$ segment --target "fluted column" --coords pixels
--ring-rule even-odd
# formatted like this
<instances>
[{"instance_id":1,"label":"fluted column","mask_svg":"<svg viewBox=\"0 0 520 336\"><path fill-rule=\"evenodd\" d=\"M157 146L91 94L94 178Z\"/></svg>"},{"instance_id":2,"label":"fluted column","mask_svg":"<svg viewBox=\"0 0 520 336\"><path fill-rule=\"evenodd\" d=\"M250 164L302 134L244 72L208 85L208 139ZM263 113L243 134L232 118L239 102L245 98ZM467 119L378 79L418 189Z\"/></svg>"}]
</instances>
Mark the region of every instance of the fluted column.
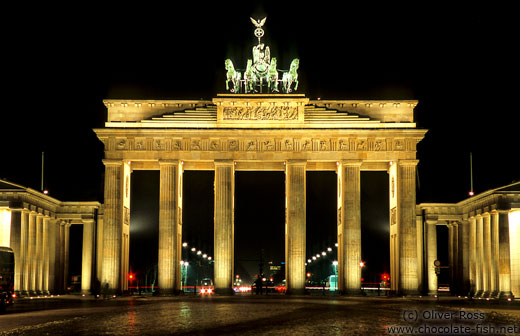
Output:
<instances>
[{"instance_id":1,"label":"fluted column","mask_svg":"<svg viewBox=\"0 0 520 336\"><path fill-rule=\"evenodd\" d=\"M103 227L104 225L103 216L98 213L96 229L96 276L99 287L103 284L103 277L102 273L103 265Z\"/></svg>"},{"instance_id":2,"label":"fluted column","mask_svg":"<svg viewBox=\"0 0 520 336\"><path fill-rule=\"evenodd\" d=\"M498 211L498 220L499 232L498 236L499 242L499 282L500 298L508 298L513 296L511 289L511 268L510 245L509 216L508 211Z\"/></svg>"},{"instance_id":3,"label":"fluted column","mask_svg":"<svg viewBox=\"0 0 520 336\"><path fill-rule=\"evenodd\" d=\"M483 254L484 258L482 259L483 265L483 290L482 297L489 297L491 293L491 231L490 214L486 212L483 216Z\"/></svg>"},{"instance_id":4,"label":"fluted column","mask_svg":"<svg viewBox=\"0 0 520 336\"><path fill-rule=\"evenodd\" d=\"M49 252L50 248L49 241L49 228L50 216L44 216L42 226L42 247L41 252L42 250L41 266L42 272L41 270L42 281L41 279L42 284L41 291L46 294L50 293L49 288L49 278L50 256Z\"/></svg>"},{"instance_id":5,"label":"fluted column","mask_svg":"<svg viewBox=\"0 0 520 336\"><path fill-rule=\"evenodd\" d=\"M59 250L57 254L57 269L55 281L56 281L56 287L59 293L63 292L65 288L64 283L64 263L65 257L64 253L65 249L65 221L60 221L57 231L58 244L57 245Z\"/></svg>"},{"instance_id":6,"label":"fluted column","mask_svg":"<svg viewBox=\"0 0 520 336\"><path fill-rule=\"evenodd\" d=\"M285 179L286 209L286 227L285 244L286 274L287 294L303 294L305 290L305 269L306 247L306 161L300 160L289 160L286 162Z\"/></svg>"},{"instance_id":7,"label":"fluted column","mask_svg":"<svg viewBox=\"0 0 520 336\"><path fill-rule=\"evenodd\" d=\"M129 189L130 181L128 164L124 163L119 160L103 160L105 167L104 208L103 249L103 260L102 275L103 279L100 284L104 287L107 282L110 292L119 292L123 291L127 280L125 274L128 263L123 253L126 253L125 230L129 223ZM123 204L128 201L128 208Z\"/></svg>"},{"instance_id":8,"label":"fluted column","mask_svg":"<svg viewBox=\"0 0 520 336\"><path fill-rule=\"evenodd\" d=\"M20 274L21 288L21 292L25 295L29 293L29 260L28 249L29 243L28 239L29 223L29 211L25 210L21 210L21 229L20 252L21 259L20 268L21 276Z\"/></svg>"},{"instance_id":9,"label":"fluted column","mask_svg":"<svg viewBox=\"0 0 520 336\"><path fill-rule=\"evenodd\" d=\"M215 256L214 265L215 292L223 294L233 294L232 288L234 260L234 182L235 178L234 171L234 163L230 160L215 160L214 209L214 252Z\"/></svg>"},{"instance_id":10,"label":"fluted column","mask_svg":"<svg viewBox=\"0 0 520 336\"><path fill-rule=\"evenodd\" d=\"M15 268L14 277L14 288L15 292L19 293L21 289L21 275L22 277L21 268L22 263L21 256L21 220L22 214L20 210L11 210L10 237L10 245L8 245L12 248L14 255Z\"/></svg>"},{"instance_id":11,"label":"fluted column","mask_svg":"<svg viewBox=\"0 0 520 336\"><path fill-rule=\"evenodd\" d=\"M83 220L82 264L81 283L81 292L84 294L88 294L91 292L92 282L93 265L95 242L95 223L93 219L91 220Z\"/></svg>"},{"instance_id":12,"label":"fluted column","mask_svg":"<svg viewBox=\"0 0 520 336\"><path fill-rule=\"evenodd\" d=\"M484 255L483 232L483 217L480 215L476 215L476 252L477 256L476 261L476 296L481 296L484 292L484 274L483 276L484 268Z\"/></svg>"},{"instance_id":13,"label":"fluted column","mask_svg":"<svg viewBox=\"0 0 520 336\"><path fill-rule=\"evenodd\" d=\"M180 208L180 175L179 173L181 168L177 160L162 161L159 161L160 167L160 189L159 222L159 241L158 264L158 285L160 293L164 295L179 293L181 289L180 284L180 270L182 230L179 206Z\"/></svg>"},{"instance_id":14,"label":"fluted column","mask_svg":"<svg viewBox=\"0 0 520 336\"><path fill-rule=\"evenodd\" d=\"M498 263L499 255L499 213L495 211L491 213L491 266L490 271L491 275L490 282L490 286L491 296L495 297L499 295L498 285L499 281L499 275L498 271L499 267Z\"/></svg>"},{"instance_id":15,"label":"fluted column","mask_svg":"<svg viewBox=\"0 0 520 336\"><path fill-rule=\"evenodd\" d=\"M49 239L48 243L49 247L48 254L49 252L49 264L48 289L50 293L55 293L57 288L56 285L56 274L57 270L56 266L57 262L56 262L59 250L58 244L60 239L57 239L57 231L58 225L56 219L50 219L49 224Z\"/></svg>"},{"instance_id":16,"label":"fluted column","mask_svg":"<svg viewBox=\"0 0 520 336\"><path fill-rule=\"evenodd\" d=\"M338 179L339 197L338 202L340 212L338 226L338 275L340 279L339 283L340 285L339 289L342 293L352 295L359 295L361 292L361 269L359 265L361 258L361 213L360 194L361 190L360 183L360 167L362 162L358 160L347 161L342 161L339 167Z\"/></svg>"},{"instance_id":17,"label":"fluted column","mask_svg":"<svg viewBox=\"0 0 520 336\"><path fill-rule=\"evenodd\" d=\"M470 256L470 251L469 246L470 242L469 231L469 221L465 220L459 224L459 264L460 288L459 292L464 295L468 295L470 291L470 274L469 276L470 268L469 264Z\"/></svg>"},{"instance_id":18,"label":"fluted column","mask_svg":"<svg viewBox=\"0 0 520 336\"><path fill-rule=\"evenodd\" d=\"M476 217L471 217L469 221L469 269L470 291L470 295L475 296L477 292L477 267L476 236Z\"/></svg>"},{"instance_id":19,"label":"fluted column","mask_svg":"<svg viewBox=\"0 0 520 336\"><path fill-rule=\"evenodd\" d=\"M398 236L397 235L398 249L398 265L397 270L398 276L391 279L398 279L398 293L402 295L414 294L418 294L417 255L417 232L415 219L416 199L416 172L417 160L401 160L397 162L397 193L396 195L397 207L396 211Z\"/></svg>"},{"instance_id":20,"label":"fluted column","mask_svg":"<svg viewBox=\"0 0 520 336\"><path fill-rule=\"evenodd\" d=\"M435 271L434 261L437 260L437 238L436 221L426 221L427 239L427 259L428 281L428 295L436 295L438 290L438 279L437 275Z\"/></svg>"},{"instance_id":21,"label":"fluted column","mask_svg":"<svg viewBox=\"0 0 520 336\"><path fill-rule=\"evenodd\" d=\"M37 293L41 293L43 286L43 218L43 214L38 214L36 218L36 264L35 268L36 278L36 285L35 289Z\"/></svg>"},{"instance_id":22,"label":"fluted column","mask_svg":"<svg viewBox=\"0 0 520 336\"><path fill-rule=\"evenodd\" d=\"M69 281L69 257L70 235L70 228L71 224L70 223L66 223L63 227L64 232L63 249L63 289L66 291L68 287Z\"/></svg>"},{"instance_id":23,"label":"fluted column","mask_svg":"<svg viewBox=\"0 0 520 336\"><path fill-rule=\"evenodd\" d=\"M28 236L28 254L27 252L29 262L27 266L28 282L28 290L31 294L35 293L36 289L36 271L37 267L36 250L36 213L32 211L29 215Z\"/></svg>"},{"instance_id":24,"label":"fluted column","mask_svg":"<svg viewBox=\"0 0 520 336\"><path fill-rule=\"evenodd\" d=\"M458 290L457 285L458 285L457 281L458 279L457 275L458 269L458 226L456 222L453 222L448 225L449 231L449 238L450 242L449 244L450 248L449 251L450 257L449 255L450 261L450 275L451 281L450 286L450 290L452 294L456 294Z\"/></svg>"}]
</instances>

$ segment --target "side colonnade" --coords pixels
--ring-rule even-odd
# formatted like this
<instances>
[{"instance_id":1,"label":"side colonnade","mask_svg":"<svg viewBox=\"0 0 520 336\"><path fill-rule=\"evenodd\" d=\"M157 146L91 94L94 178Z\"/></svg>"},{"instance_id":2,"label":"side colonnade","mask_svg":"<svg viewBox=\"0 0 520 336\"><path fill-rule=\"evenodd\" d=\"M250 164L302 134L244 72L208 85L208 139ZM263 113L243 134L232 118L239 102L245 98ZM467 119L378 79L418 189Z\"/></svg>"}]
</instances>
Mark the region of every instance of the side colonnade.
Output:
<instances>
[{"instance_id":1,"label":"side colonnade","mask_svg":"<svg viewBox=\"0 0 520 336\"><path fill-rule=\"evenodd\" d=\"M508 299L520 296L520 252L517 247L520 241L520 182L512 185L486 192L456 204L418 204L418 211L423 218L426 235L425 254L426 270L428 281L428 294L435 295L438 291L438 278L435 272L434 262L437 258L437 248L445 244L437 244L437 225L444 225L449 228L448 243L449 260L447 265L442 265L441 272L449 272L450 284L450 291L455 294L485 299L491 298ZM510 190L504 192L505 187Z\"/></svg>"},{"instance_id":2,"label":"side colonnade","mask_svg":"<svg viewBox=\"0 0 520 336\"><path fill-rule=\"evenodd\" d=\"M97 202L62 202L38 191L9 182L0 180L0 246L9 247L14 251L14 290L20 295L41 295L65 293L70 288L69 266L70 229L72 225L82 225L83 236L82 245L81 291L88 294L95 285L96 249L96 237L103 225L102 205Z\"/></svg>"}]
</instances>

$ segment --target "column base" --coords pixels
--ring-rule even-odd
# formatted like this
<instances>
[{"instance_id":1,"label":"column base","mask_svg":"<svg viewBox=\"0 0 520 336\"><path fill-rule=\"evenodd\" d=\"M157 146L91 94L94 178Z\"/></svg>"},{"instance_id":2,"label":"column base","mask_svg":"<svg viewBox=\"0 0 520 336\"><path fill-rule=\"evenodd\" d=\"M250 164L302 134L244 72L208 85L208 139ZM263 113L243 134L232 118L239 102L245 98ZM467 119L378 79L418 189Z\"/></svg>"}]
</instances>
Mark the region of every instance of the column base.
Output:
<instances>
[{"instance_id":1,"label":"column base","mask_svg":"<svg viewBox=\"0 0 520 336\"><path fill-rule=\"evenodd\" d=\"M299 288L301 289L287 289L285 295L306 295L307 293L304 288Z\"/></svg>"},{"instance_id":2,"label":"column base","mask_svg":"<svg viewBox=\"0 0 520 336\"><path fill-rule=\"evenodd\" d=\"M436 291L428 291L428 296L433 296L438 295L438 292Z\"/></svg>"},{"instance_id":3,"label":"column base","mask_svg":"<svg viewBox=\"0 0 520 336\"><path fill-rule=\"evenodd\" d=\"M511 291L507 292L501 291L498 297L498 298L502 300L513 299L514 299L514 297Z\"/></svg>"},{"instance_id":4,"label":"column base","mask_svg":"<svg viewBox=\"0 0 520 336\"><path fill-rule=\"evenodd\" d=\"M235 294L234 290L231 288L215 288L214 290L215 294L219 295L230 296Z\"/></svg>"}]
</instances>

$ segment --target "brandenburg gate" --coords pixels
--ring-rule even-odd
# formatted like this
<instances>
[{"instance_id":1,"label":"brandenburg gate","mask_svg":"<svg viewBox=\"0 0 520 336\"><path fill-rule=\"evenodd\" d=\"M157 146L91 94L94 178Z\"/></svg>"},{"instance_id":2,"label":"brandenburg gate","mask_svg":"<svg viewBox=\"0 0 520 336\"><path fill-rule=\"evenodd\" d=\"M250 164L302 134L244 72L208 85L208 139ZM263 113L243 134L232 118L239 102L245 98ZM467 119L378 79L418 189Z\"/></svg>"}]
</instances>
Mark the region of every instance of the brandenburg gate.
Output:
<instances>
[{"instance_id":1,"label":"brandenburg gate","mask_svg":"<svg viewBox=\"0 0 520 336\"><path fill-rule=\"evenodd\" d=\"M181 290L180 273L183 197L182 192L183 172L187 170L214 170L214 284L217 293L231 293L234 270L234 171L285 171L285 255L287 294L303 293L305 284L306 238L306 171L335 171L337 175L337 217L339 290L346 294L360 293L361 227L360 194L360 172L365 171L387 171L389 176L391 286L394 292L401 294L416 294L422 284L422 228L416 221L416 147L427 131L417 128L412 117L417 100L311 100L302 94L231 93L218 95L210 101L196 100L128 100L108 99L103 102L109 111L105 128L94 130L105 147L105 195L103 231L99 259L101 263L98 279L118 291L126 291L129 262L130 180L132 170L160 170L160 178L158 288L163 295L177 293Z\"/></svg>"}]
</instances>

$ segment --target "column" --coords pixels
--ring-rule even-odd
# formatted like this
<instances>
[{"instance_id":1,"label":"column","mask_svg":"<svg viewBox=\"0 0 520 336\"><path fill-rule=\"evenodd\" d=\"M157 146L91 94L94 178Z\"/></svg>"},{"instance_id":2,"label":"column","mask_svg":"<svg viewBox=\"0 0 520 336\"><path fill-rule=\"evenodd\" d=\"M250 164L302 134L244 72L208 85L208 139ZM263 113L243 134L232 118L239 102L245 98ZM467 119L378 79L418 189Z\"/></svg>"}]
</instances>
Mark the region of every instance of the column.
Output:
<instances>
[{"instance_id":1,"label":"column","mask_svg":"<svg viewBox=\"0 0 520 336\"><path fill-rule=\"evenodd\" d=\"M21 275L20 277L22 294L27 295L29 292L29 269L28 240L29 218L29 211L25 210L21 210L21 229L20 252L21 260L20 267Z\"/></svg>"},{"instance_id":2,"label":"column","mask_svg":"<svg viewBox=\"0 0 520 336\"><path fill-rule=\"evenodd\" d=\"M15 292L19 293L21 289L21 282L22 271L21 264L22 266L21 253L21 220L22 214L20 210L11 210L10 236L10 246L14 253L15 268L14 277L14 288Z\"/></svg>"},{"instance_id":3,"label":"column","mask_svg":"<svg viewBox=\"0 0 520 336\"><path fill-rule=\"evenodd\" d=\"M394 215L395 221L394 236L397 250L395 254L394 269L395 275L390 277L392 282L398 282L393 284L399 295L414 295L419 293L418 285L417 264L417 243L415 214L416 206L416 172L417 160L400 160L390 169L395 171L391 176L395 178L394 185L390 187L395 189L395 206L392 213L392 206L391 209L391 219Z\"/></svg>"},{"instance_id":4,"label":"column","mask_svg":"<svg viewBox=\"0 0 520 336\"><path fill-rule=\"evenodd\" d=\"M362 161L358 160L347 160L341 162L339 168L338 181L340 212L340 219L338 225L338 276L341 280L339 289L343 294L354 295L361 295L361 270L360 266L361 256L361 210L360 193L361 189L360 182L360 168Z\"/></svg>"},{"instance_id":5,"label":"column","mask_svg":"<svg viewBox=\"0 0 520 336\"><path fill-rule=\"evenodd\" d=\"M484 289L483 284L484 278L483 274L484 270L484 255L483 232L483 217L480 215L476 215L476 256L477 254L476 263L476 296L480 296L484 293Z\"/></svg>"},{"instance_id":6,"label":"column","mask_svg":"<svg viewBox=\"0 0 520 336\"><path fill-rule=\"evenodd\" d=\"M450 289L452 294L456 294L459 290L458 284L459 260L459 227L457 222L450 223L450 227L451 243L450 242L451 250L451 254L450 258L451 264L451 280Z\"/></svg>"},{"instance_id":7,"label":"column","mask_svg":"<svg viewBox=\"0 0 520 336\"><path fill-rule=\"evenodd\" d=\"M454 292L454 257L453 248L454 250L453 240L454 236L453 231L453 227L451 223L449 223L446 225L448 229L448 250L449 264L450 286L450 292L453 296Z\"/></svg>"},{"instance_id":8,"label":"column","mask_svg":"<svg viewBox=\"0 0 520 336\"><path fill-rule=\"evenodd\" d=\"M477 268L476 266L477 262L476 257L477 259L476 244L476 217L471 217L469 221L469 269L470 291L470 295L475 296L477 292Z\"/></svg>"},{"instance_id":9,"label":"column","mask_svg":"<svg viewBox=\"0 0 520 336\"><path fill-rule=\"evenodd\" d=\"M233 294L232 284L233 280L234 246L234 162L231 160L215 160L214 209L214 270L215 292L223 294Z\"/></svg>"},{"instance_id":10,"label":"column","mask_svg":"<svg viewBox=\"0 0 520 336\"><path fill-rule=\"evenodd\" d=\"M63 253L62 251L63 259L63 280L62 286L63 284L63 290L67 291L68 286L69 282L69 257L70 235L70 228L71 224L70 223L66 223L63 227L64 232L63 241Z\"/></svg>"},{"instance_id":11,"label":"column","mask_svg":"<svg viewBox=\"0 0 520 336\"><path fill-rule=\"evenodd\" d=\"M35 271L36 275L36 285L35 289L37 293L41 293L43 285L43 218L43 214L38 214L36 218L36 249L35 253L36 261Z\"/></svg>"},{"instance_id":12,"label":"column","mask_svg":"<svg viewBox=\"0 0 520 336\"><path fill-rule=\"evenodd\" d=\"M428 287L428 295L437 295L438 287L438 277L435 271L434 261L437 260L437 238L436 221L426 221L427 239L427 253Z\"/></svg>"},{"instance_id":13,"label":"column","mask_svg":"<svg viewBox=\"0 0 520 336\"><path fill-rule=\"evenodd\" d=\"M65 256L64 258L65 244L65 227L66 223L64 221L60 221L59 225L57 229L58 246L59 250L57 254L57 262L56 283L56 287L59 293L63 292L65 288L64 283L64 264Z\"/></svg>"},{"instance_id":14,"label":"column","mask_svg":"<svg viewBox=\"0 0 520 336\"><path fill-rule=\"evenodd\" d=\"M82 294L87 294L91 293L92 285L93 262L94 260L95 236L94 234L95 228L95 223L93 219L84 219L83 222L82 262L81 285L81 290Z\"/></svg>"},{"instance_id":15,"label":"column","mask_svg":"<svg viewBox=\"0 0 520 336\"><path fill-rule=\"evenodd\" d=\"M32 211L29 215L28 236L28 249L27 256L29 261L27 266L28 284L28 290L30 294L34 294L36 289L36 213Z\"/></svg>"},{"instance_id":16,"label":"column","mask_svg":"<svg viewBox=\"0 0 520 336\"><path fill-rule=\"evenodd\" d=\"M129 186L129 179L125 181L125 174L123 161L119 160L103 160L105 167L104 206L103 250L103 267L102 269L103 279L100 284L103 288L107 282L110 292L121 292L123 279L121 279L122 265L123 239L123 223L124 217L123 194Z\"/></svg>"},{"instance_id":17,"label":"column","mask_svg":"<svg viewBox=\"0 0 520 336\"><path fill-rule=\"evenodd\" d=\"M490 274L491 272L490 286L491 296L496 298L499 294L498 286L499 280L499 276L498 271L499 267L498 263L499 255L499 213L495 211L491 213L491 263Z\"/></svg>"},{"instance_id":18,"label":"column","mask_svg":"<svg viewBox=\"0 0 520 336\"><path fill-rule=\"evenodd\" d=\"M158 285L161 295L176 294L181 291L180 279L181 241L182 229L179 209L180 183L180 176L179 172L181 168L177 160L170 160L166 161L160 160L160 189L159 222L159 241L158 264Z\"/></svg>"},{"instance_id":19,"label":"column","mask_svg":"<svg viewBox=\"0 0 520 336\"><path fill-rule=\"evenodd\" d=\"M96 232L96 280L99 286L101 287L103 283L103 277L102 273L103 263L103 227L104 223L103 220L102 209L100 209L98 213L97 219Z\"/></svg>"},{"instance_id":20,"label":"column","mask_svg":"<svg viewBox=\"0 0 520 336\"><path fill-rule=\"evenodd\" d=\"M459 261L459 273L460 279L459 283L460 285L459 292L463 295L468 295L470 291L469 261L469 225L469 221L465 220L459 223L459 233L458 237L459 245L459 253L458 257Z\"/></svg>"},{"instance_id":21,"label":"column","mask_svg":"<svg viewBox=\"0 0 520 336\"><path fill-rule=\"evenodd\" d=\"M483 292L482 296L486 298L490 296L491 290L490 292L491 272L491 231L490 214L486 212L483 216L483 254L484 258L482 259L483 265Z\"/></svg>"},{"instance_id":22,"label":"column","mask_svg":"<svg viewBox=\"0 0 520 336\"><path fill-rule=\"evenodd\" d=\"M498 262L499 270L499 292L500 290L499 298L508 298L512 297L511 284L511 269L510 246L509 223L509 215L507 211L498 211L498 221L499 231L498 235L499 245L499 258Z\"/></svg>"},{"instance_id":23,"label":"column","mask_svg":"<svg viewBox=\"0 0 520 336\"><path fill-rule=\"evenodd\" d=\"M49 239L48 243L49 247L49 264L48 289L50 293L55 293L57 288L56 285L56 274L57 270L56 265L57 255L59 251L58 242L59 244L59 239L57 239L57 226L58 228L57 219L51 218L49 222Z\"/></svg>"},{"instance_id":24,"label":"column","mask_svg":"<svg viewBox=\"0 0 520 336\"><path fill-rule=\"evenodd\" d=\"M49 228L50 216L44 216L42 226L42 256L41 265L42 273L41 271L42 279L42 285L41 289L42 293L47 294L49 293L49 276L50 258L49 250L50 252L49 237Z\"/></svg>"}]
</instances>

